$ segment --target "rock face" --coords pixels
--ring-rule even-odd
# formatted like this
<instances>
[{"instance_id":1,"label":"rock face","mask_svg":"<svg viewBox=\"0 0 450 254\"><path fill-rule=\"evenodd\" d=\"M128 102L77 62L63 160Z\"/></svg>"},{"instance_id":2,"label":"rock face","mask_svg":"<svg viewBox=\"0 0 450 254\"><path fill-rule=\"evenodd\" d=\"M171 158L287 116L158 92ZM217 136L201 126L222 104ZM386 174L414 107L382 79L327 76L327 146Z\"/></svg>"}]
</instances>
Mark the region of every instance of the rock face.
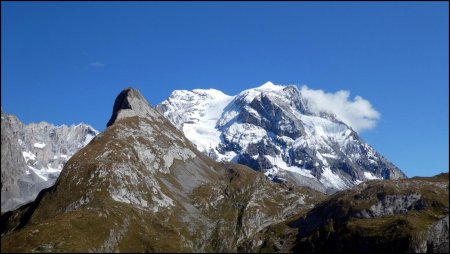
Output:
<instances>
[{"instance_id":1,"label":"rock face","mask_svg":"<svg viewBox=\"0 0 450 254\"><path fill-rule=\"evenodd\" d=\"M16 116L2 113L1 129L2 149L1 159L2 165L1 211L3 212L15 209L19 206L34 200L40 191L53 185L62 169L63 166L72 155L87 144L98 132L88 125L83 124L68 126L64 125L60 126L55 126L45 122L35 123L24 125Z\"/></svg>"},{"instance_id":2,"label":"rock face","mask_svg":"<svg viewBox=\"0 0 450 254\"><path fill-rule=\"evenodd\" d=\"M288 220L283 223L261 231L252 239L259 239L265 246L252 249L256 252L262 251L303 252L361 253L370 252L377 253L381 252L410 253L448 253L449 249L449 176L447 172L434 177L379 181L379 180L366 182L345 191L338 193L323 201L300 218ZM279 244L282 239L288 244ZM249 240L248 246L255 240Z\"/></svg>"},{"instance_id":3,"label":"rock face","mask_svg":"<svg viewBox=\"0 0 450 254\"><path fill-rule=\"evenodd\" d=\"M419 253L423 253L427 252L430 253L449 253L449 217L448 215L442 218L432 225L424 238L421 239L414 249L415 252Z\"/></svg>"},{"instance_id":4,"label":"rock face","mask_svg":"<svg viewBox=\"0 0 450 254\"><path fill-rule=\"evenodd\" d=\"M241 245L263 228L285 220L290 216L311 208L317 202L324 198L323 194L310 189L273 183L263 174L241 165L216 162L196 149L190 141L164 117L149 105L137 90L129 88L121 92L114 104L112 116L107 129L74 155L65 165L55 185L41 192L34 202L17 210L2 215L2 252L64 251L81 252L218 252L237 251Z\"/></svg>"},{"instance_id":5,"label":"rock face","mask_svg":"<svg viewBox=\"0 0 450 254\"><path fill-rule=\"evenodd\" d=\"M295 86L280 86L268 82L262 86L244 91L235 96L228 96L217 90L212 89L206 90L196 89L191 91L181 90L175 91L156 108L190 139L198 149L217 161L228 161L241 163L265 174L275 181L289 181L301 186L308 186L323 192L330 193L348 188L363 181L374 179L397 179L407 177L398 168L384 158L361 139L355 131L330 113L313 111L308 108L309 103Z\"/></svg>"},{"instance_id":6,"label":"rock face","mask_svg":"<svg viewBox=\"0 0 450 254\"><path fill-rule=\"evenodd\" d=\"M24 157L23 157L21 148L18 142L18 130L22 128L23 124L14 116L7 116L2 113L1 118L1 185L1 196L2 204L1 211L3 212L7 208L15 207L14 203L19 203L24 201L18 200L20 197L19 179L26 174L27 166Z\"/></svg>"},{"instance_id":7,"label":"rock face","mask_svg":"<svg viewBox=\"0 0 450 254\"><path fill-rule=\"evenodd\" d=\"M402 213L405 213L411 210L419 210L425 207L425 205L423 202L421 193L409 193L405 195L389 195L379 194L379 201L375 204L372 205L369 209L365 209L360 212L355 214L355 218L369 218L374 217L385 216Z\"/></svg>"}]
</instances>

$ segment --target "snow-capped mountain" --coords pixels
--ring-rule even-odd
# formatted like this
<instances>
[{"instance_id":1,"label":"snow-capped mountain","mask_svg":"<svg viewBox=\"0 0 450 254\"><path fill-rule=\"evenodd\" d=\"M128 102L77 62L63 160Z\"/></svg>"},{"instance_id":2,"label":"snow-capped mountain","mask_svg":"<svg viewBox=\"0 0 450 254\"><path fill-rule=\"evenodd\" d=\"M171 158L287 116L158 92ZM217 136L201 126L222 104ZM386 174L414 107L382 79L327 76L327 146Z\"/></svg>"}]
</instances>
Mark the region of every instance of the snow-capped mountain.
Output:
<instances>
[{"instance_id":1,"label":"snow-capped mountain","mask_svg":"<svg viewBox=\"0 0 450 254\"><path fill-rule=\"evenodd\" d=\"M45 122L35 123L24 125L16 116L2 113L1 117L2 157L2 166L1 211L3 212L14 209L21 205L29 202L35 199L37 195L42 189L50 187L54 184L64 165L73 154L90 142L92 138L96 136L98 132L90 126L85 124L81 124L68 126L64 125L56 126Z\"/></svg>"},{"instance_id":2,"label":"snow-capped mountain","mask_svg":"<svg viewBox=\"0 0 450 254\"><path fill-rule=\"evenodd\" d=\"M296 86L282 86L268 82L259 87L243 91L235 96L230 96L214 89L176 90L156 108L190 139L200 151L219 161L228 161L240 163L262 172L276 181L292 181L299 185L305 185L321 191L329 193L348 188L363 181L374 179L394 179L407 177L397 167L388 161L362 140L354 130L330 112L311 110L311 101L305 98Z\"/></svg>"}]
</instances>

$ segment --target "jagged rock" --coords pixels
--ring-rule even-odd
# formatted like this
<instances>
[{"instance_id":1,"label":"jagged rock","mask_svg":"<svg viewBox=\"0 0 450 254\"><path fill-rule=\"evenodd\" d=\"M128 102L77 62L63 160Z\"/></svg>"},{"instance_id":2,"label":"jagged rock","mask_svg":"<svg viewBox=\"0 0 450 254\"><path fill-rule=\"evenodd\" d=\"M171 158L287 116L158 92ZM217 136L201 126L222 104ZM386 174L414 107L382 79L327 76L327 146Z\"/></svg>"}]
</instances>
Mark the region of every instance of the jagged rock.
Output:
<instances>
[{"instance_id":1,"label":"jagged rock","mask_svg":"<svg viewBox=\"0 0 450 254\"><path fill-rule=\"evenodd\" d=\"M36 123L31 123L25 126L15 115L4 114L2 111L2 119L1 123L2 153L1 157L2 167L1 211L4 212L14 209L35 199L37 195L40 191L53 185L67 160L77 151L88 143L98 132L88 125L83 124L68 126L65 125L57 126L44 122Z\"/></svg>"},{"instance_id":2,"label":"jagged rock","mask_svg":"<svg viewBox=\"0 0 450 254\"><path fill-rule=\"evenodd\" d=\"M148 103L142 95L136 90L131 88L127 88L120 93L117 97L114 103L112 116L111 117L107 124L107 127L111 126L115 122L120 119L134 116L145 117L150 117L158 119L158 115L156 115L156 112L148 107Z\"/></svg>"},{"instance_id":3,"label":"jagged rock","mask_svg":"<svg viewBox=\"0 0 450 254\"><path fill-rule=\"evenodd\" d=\"M18 131L22 128L22 124L15 116L9 115L4 115L2 112L1 119L1 172L2 170L1 179L1 195L2 205L1 212L5 211L7 208L15 206L15 203L21 202L20 197L20 190L19 185L20 177L26 174L27 166L24 157L23 158L21 148L18 142Z\"/></svg>"},{"instance_id":4,"label":"jagged rock","mask_svg":"<svg viewBox=\"0 0 450 254\"><path fill-rule=\"evenodd\" d=\"M439 220L431 226L430 230L426 234L426 238L418 244L421 248L414 249L414 252L419 253L449 253L449 215Z\"/></svg>"},{"instance_id":5,"label":"jagged rock","mask_svg":"<svg viewBox=\"0 0 450 254\"><path fill-rule=\"evenodd\" d=\"M412 210L420 210L425 208L425 204L424 204L420 193L412 193L405 195L387 195L381 194L377 203L372 205L369 209L362 210L360 213L356 213L354 217L361 218L367 218L383 216L396 214L405 213Z\"/></svg>"},{"instance_id":6,"label":"jagged rock","mask_svg":"<svg viewBox=\"0 0 450 254\"><path fill-rule=\"evenodd\" d=\"M264 129L282 136L286 136L290 138L295 139L305 135L305 131L303 126L298 118L296 118L294 114L290 112L289 107L290 105L274 96L265 93L261 93L252 100L248 106L244 106L242 110L237 117L237 120L243 123L247 123L262 127Z\"/></svg>"}]
</instances>

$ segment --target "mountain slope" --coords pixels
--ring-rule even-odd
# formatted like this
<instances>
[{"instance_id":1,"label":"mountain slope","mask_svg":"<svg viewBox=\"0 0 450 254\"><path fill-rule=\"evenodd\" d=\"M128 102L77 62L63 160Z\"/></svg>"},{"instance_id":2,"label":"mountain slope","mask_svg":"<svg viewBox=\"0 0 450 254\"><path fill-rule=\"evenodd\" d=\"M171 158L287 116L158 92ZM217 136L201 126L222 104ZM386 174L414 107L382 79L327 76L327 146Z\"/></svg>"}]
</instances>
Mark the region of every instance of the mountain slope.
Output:
<instances>
[{"instance_id":1,"label":"mountain slope","mask_svg":"<svg viewBox=\"0 0 450 254\"><path fill-rule=\"evenodd\" d=\"M47 188L53 185L62 169L63 166L72 155L87 144L98 132L88 125L83 124L68 126L65 125L57 126L44 122L36 123L32 123L25 125L14 115L5 114L2 112L1 128L2 146L2 186L1 193L2 197L1 210L3 212L15 209L19 206L34 200L37 195L42 189Z\"/></svg>"},{"instance_id":2,"label":"mountain slope","mask_svg":"<svg viewBox=\"0 0 450 254\"><path fill-rule=\"evenodd\" d=\"M395 179L407 177L398 168L388 161L367 144L347 125L328 112L311 111L309 103L295 86L280 86L269 82L259 87L243 91L235 96L228 96L217 90L212 89L206 90L196 89L192 91L181 90L173 92L169 98L158 105L157 109L190 139L198 149L216 160L237 162L262 172L276 181L289 181L301 186L308 186L320 191L330 193L348 188L363 181L374 179Z\"/></svg>"},{"instance_id":3,"label":"mountain slope","mask_svg":"<svg viewBox=\"0 0 450 254\"><path fill-rule=\"evenodd\" d=\"M237 246L266 226L279 222L300 211L309 209L324 196L310 189L275 184L263 175L241 165L216 162L197 150L191 142L165 118L150 106L138 91L130 88L121 92L114 103L112 116L105 131L97 136L67 162L54 186L41 192L35 202L18 210L2 215L2 251L19 251L23 252L38 251L110 252L115 251L143 252L174 251L194 252L203 251L237 251Z\"/></svg>"},{"instance_id":4,"label":"mountain slope","mask_svg":"<svg viewBox=\"0 0 450 254\"><path fill-rule=\"evenodd\" d=\"M409 179L391 180L374 180L363 183L348 190L337 193L320 203L305 214L301 214L281 223L262 230L243 246L252 246L255 252L264 251L299 252L360 253L378 253L382 252L409 253L449 253L449 176L447 172L434 177L417 177ZM252 243L260 241L260 245L256 246Z\"/></svg>"}]
</instances>

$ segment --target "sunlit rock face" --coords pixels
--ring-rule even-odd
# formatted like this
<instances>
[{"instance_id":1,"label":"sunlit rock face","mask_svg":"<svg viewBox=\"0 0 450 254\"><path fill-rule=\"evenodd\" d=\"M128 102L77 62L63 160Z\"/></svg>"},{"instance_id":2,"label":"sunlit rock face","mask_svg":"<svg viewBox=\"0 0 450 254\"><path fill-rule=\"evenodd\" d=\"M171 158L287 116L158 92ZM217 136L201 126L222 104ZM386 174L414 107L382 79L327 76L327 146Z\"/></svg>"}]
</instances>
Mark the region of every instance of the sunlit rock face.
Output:
<instances>
[{"instance_id":1,"label":"sunlit rock face","mask_svg":"<svg viewBox=\"0 0 450 254\"><path fill-rule=\"evenodd\" d=\"M2 197L1 210L3 212L11 210L34 200L39 192L43 189L52 186L55 182L65 164L73 154L90 142L99 132L88 125L82 124L67 126L66 125L56 126L45 122L33 123L25 125L14 115L6 114L2 113L1 125L2 153L1 157L2 165L2 186L1 193Z\"/></svg>"}]
</instances>

